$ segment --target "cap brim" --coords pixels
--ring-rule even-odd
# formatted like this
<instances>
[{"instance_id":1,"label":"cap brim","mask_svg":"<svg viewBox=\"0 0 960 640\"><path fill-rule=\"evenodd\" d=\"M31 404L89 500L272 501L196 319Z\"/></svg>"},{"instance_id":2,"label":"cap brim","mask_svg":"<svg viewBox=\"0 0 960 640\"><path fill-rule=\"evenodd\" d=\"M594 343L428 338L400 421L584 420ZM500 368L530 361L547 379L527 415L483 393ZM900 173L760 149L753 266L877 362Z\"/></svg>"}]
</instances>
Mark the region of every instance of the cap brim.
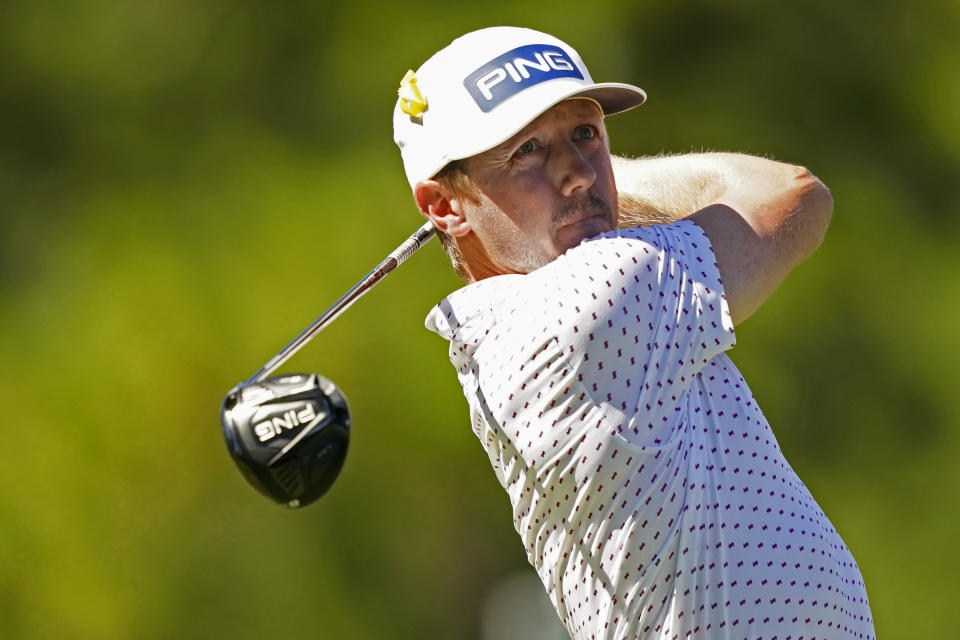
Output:
<instances>
[{"instance_id":1,"label":"cap brim","mask_svg":"<svg viewBox=\"0 0 960 640\"><path fill-rule=\"evenodd\" d=\"M599 103L605 115L611 115L623 112L643 104L647 98L644 91L638 87L632 85L620 83L597 83L588 89L576 92L564 99L582 96L592 98Z\"/></svg>"}]
</instances>

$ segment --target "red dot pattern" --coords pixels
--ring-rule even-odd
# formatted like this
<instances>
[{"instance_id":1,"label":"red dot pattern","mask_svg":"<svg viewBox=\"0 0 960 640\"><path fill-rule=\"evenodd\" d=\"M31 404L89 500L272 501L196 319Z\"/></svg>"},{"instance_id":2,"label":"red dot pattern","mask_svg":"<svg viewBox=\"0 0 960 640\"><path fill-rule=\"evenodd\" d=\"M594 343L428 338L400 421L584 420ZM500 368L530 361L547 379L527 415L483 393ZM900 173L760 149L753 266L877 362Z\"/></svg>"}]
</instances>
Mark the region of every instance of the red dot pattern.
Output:
<instances>
[{"instance_id":1,"label":"red dot pattern","mask_svg":"<svg viewBox=\"0 0 960 640\"><path fill-rule=\"evenodd\" d=\"M618 231L586 242L532 274L500 276L469 285L443 300L427 317L427 326L451 341L450 354L470 406L472 425L512 503L514 524L558 614L574 639L663 638L732 638L778 640L874 639L875 635L864 582L850 551L786 460L747 385L725 353L736 341L710 243L694 222L682 221L670 225Z\"/></svg>"}]
</instances>

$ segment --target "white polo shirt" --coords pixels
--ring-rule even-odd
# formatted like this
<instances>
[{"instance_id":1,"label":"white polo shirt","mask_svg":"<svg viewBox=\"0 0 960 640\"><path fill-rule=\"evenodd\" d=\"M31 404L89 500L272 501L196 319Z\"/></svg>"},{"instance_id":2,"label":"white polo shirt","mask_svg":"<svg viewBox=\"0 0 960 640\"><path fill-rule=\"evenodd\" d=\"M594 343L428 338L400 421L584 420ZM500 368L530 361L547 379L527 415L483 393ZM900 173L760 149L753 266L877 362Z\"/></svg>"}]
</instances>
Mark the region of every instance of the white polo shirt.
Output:
<instances>
[{"instance_id":1,"label":"white polo shirt","mask_svg":"<svg viewBox=\"0 0 960 640\"><path fill-rule=\"evenodd\" d=\"M430 312L425 325L450 341L450 355L469 403L472 426L512 504L514 524L558 614L573 638L734 638L795 639L875 638L863 579L849 550L786 460L743 378L724 353L736 340L710 243L699 227L688 220L668 225L615 231L587 241L532 274L491 277L454 292Z\"/></svg>"}]
</instances>

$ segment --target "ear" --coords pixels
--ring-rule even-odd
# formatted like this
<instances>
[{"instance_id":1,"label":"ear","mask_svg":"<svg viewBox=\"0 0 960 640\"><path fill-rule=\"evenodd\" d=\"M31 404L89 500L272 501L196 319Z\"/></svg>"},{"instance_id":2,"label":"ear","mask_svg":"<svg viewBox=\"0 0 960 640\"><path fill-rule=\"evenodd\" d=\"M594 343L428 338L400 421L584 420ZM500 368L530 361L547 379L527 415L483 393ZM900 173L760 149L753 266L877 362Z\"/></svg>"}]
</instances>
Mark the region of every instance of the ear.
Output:
<instances>
[{"instance_id":1,"label":"ear","mask_svg":"<svg viewBox=\"0 0 960 640\"><path fill-rule=\"evenodd\" d=\"M463 237L471 231L471 227L464 214L460 200L456 199L452 201L446 197L441 186L437 181L428 179L418 182L414 190L414 197L421 212L441 231L453 237Z\"/></svg>"}]
</instances>

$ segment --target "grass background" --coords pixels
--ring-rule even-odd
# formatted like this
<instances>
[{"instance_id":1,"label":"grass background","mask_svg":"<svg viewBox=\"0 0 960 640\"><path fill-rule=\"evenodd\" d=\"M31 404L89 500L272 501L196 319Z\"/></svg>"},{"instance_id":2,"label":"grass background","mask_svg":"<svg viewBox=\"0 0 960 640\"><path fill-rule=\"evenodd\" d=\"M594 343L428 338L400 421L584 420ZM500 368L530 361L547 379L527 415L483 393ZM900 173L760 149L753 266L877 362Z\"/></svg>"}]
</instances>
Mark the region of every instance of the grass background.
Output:
<instances>
[{"instance_id":1,"label":"grass background","mask_svg":"<svg viewBox=\"0 0 960 640\"><path fill-rule=\"evenodd\" d=\"M0 638L479 638L483 612L498 585L530 572L510 521L509 505L468 425L466 407L441 340L421 327L428 309L458 284L437 243L422 251L294 358L284 370L318 371L338 383L350 400L355 430L346 466L331 494L298 513L273 506L244 484L224 449L216 410L225 391L255 370L420 224L392 140L390 114L401 75L461 32L496 24L518 24L552 32L577 46L596 79L635 82L651 96L642 109L607 120L616 153L635 155L708 149L743 151L807 165L832 188L837 210L826 242L740 331L732 356L752 385L789 459L859 559L881 638L950 636L957 590L960 488L955 319L960 311L957 196L960 170L960 4L943 0L913 6L888 0L791 4L744 1L544 3L495 1L463 7L423 0L408 3L96 0L86 2L6 0L0 7L0 394L4 451L0 474Z\"/></svg>"}]
</instances>

